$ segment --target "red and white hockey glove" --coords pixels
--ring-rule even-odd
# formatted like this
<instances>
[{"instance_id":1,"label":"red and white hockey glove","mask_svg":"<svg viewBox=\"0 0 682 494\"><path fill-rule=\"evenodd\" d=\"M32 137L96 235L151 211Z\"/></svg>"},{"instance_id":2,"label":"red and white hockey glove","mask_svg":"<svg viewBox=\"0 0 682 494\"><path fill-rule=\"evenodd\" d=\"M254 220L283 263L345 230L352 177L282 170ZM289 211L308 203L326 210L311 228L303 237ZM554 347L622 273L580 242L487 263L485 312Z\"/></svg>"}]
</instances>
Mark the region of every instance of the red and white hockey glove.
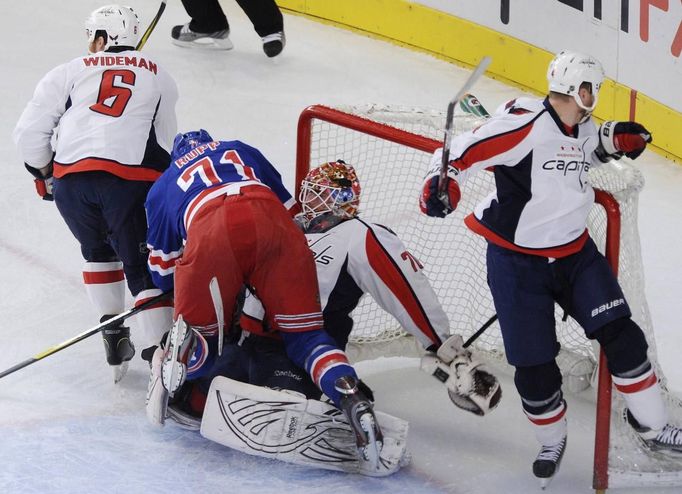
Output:
<instances>
[{"instance_id":1,"label":"red and white hockey glove","mask_svg":"<svg viewBox=\"0 0 682 494\"><path fill-rule=\"evenodd\" d=\"M653 142L651 134L645 127L638 123L627 121L622 122L614 121L606 121L599 127L599 133L600 145L597 150L597 154L600 158L609 157L620 159L623 154L631 159L635 159L643 152L646 147L647 143Z\"/></svg>"},{"instance_id":2,"label":"red and white hockey glove","mask_svg":"<svg viewBox=\"0 0 682 494\"><path fill-rule=\"evenodd\" d=\"M43 200L52 201L54 200L52 192L53 192L53 172L52 163L46 167L41 169L34 168L25 163L26 168L34 177L34 181L37 193Z\"/></svg>"},{"instance_id":3,"label":"red and white hockey glove","mask_svg":"<svg viewBox=\"0 0 682 494\"><path fill-rule=\"evenodd\" d=\"M439 174L428 176L423 184L419 202L422 213L432 217L438 217L443 218L455 210L461 197L460 190L458 184L454 178L457 174L457 170L450 166L446 178L446 182L445 191L442 197L439 197L438 188Z\"/></svg>"}]
</instances>

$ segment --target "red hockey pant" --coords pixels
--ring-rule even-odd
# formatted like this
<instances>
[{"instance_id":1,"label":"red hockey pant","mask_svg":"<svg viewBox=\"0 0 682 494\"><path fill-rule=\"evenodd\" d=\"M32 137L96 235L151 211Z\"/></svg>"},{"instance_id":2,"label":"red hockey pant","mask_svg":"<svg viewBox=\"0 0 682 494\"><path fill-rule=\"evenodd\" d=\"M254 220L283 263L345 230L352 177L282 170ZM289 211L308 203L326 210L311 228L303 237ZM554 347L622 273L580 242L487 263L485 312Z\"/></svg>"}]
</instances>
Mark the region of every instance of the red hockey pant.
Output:
<instances>
[{"instance_id":1,"label":"red hockey pant","mask_svg":"<svg viewBox=\"0 0 682 494\"><path fill-rule=\"evenodd\" d=\"M175 317L181 314L187 323L194 326L215 326L217 318L209 290L211 277L217 277L224 309L225 323L229 325L239 291L244 284L254 287L265 308L271 328L286 331L297 331L322 329L322 320L315 264L305 237L295 224L290 215L272 191L262 186L246 186L238 194L222 196L203 205L190 224L183 256L175 270Z\"/></svg>"}]
</instances>

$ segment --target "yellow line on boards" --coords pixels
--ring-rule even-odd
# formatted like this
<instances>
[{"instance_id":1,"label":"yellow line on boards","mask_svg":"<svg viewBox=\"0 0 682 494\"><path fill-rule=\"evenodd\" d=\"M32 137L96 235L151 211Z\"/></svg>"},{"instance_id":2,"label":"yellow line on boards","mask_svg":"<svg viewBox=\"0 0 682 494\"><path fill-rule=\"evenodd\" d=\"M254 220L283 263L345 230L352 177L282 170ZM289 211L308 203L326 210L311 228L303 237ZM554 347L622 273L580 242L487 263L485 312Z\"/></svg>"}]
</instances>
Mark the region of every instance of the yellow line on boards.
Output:
<instances>
[{"instance_id":1,"label":"yellow line on boards","mask_svg":"<svg viewBox=\"0 0 682 494\"><path fill-rule=\"evenodd\" d=\"M433 55L446 61L473 68L484 56L491 56L493 61L485 75L538 95L546 94L546 68L554 54L523 41L455 16L404 0L276 0L279 6L290 13L297 14ZM682 141L676 133L682 126L682 114L637 91L634 111L635 117L651 131L654 138L652 150L672 160L682 164ZM594 116L601 120L627 120L631 112L631 88L607 78L600 93L600 101Z\"/></svg>"}]
</instances>

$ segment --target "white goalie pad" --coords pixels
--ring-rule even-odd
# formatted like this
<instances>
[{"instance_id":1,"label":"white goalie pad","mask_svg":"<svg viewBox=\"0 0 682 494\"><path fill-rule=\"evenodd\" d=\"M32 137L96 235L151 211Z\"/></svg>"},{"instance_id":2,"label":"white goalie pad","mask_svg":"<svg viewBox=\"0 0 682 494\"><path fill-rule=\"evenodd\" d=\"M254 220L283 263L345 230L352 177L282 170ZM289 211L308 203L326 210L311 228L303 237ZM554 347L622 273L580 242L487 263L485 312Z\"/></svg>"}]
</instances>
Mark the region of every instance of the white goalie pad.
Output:
<instances>
[{"instance_id":1,"label":"white goalie pad","mask_svg":"<svg viewBox=\"0 0 682 494\"><path fill-rule=\"evenodd\" d=\"M295 464L372 476L386 476L394 473L409 462L406 447L408 422L381 412L374 412L385 437L378 467L374 469L358 455L355 436L342 412L332 405L316 400L309 400L300 395L242 383L223 377L216 377L212 382L205 408L200 431L205 438L245 453Z\"/></svg>"}]
</instances>

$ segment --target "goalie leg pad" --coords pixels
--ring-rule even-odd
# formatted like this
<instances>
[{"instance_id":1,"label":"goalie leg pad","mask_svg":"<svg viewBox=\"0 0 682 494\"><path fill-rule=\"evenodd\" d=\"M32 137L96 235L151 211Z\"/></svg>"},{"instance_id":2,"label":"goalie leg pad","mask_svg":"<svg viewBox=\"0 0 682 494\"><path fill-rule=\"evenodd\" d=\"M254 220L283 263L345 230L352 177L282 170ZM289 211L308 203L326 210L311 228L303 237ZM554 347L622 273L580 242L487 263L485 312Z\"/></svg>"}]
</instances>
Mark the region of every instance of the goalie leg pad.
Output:
<instances>
[{"instance_id":1,"label":"goalie leg pad","mask_svg":"<svg viewBox=\"0 0 682 494\"><path fill-rule=\"evenodd\" d=\"M295 464L372 476L385 476L395 473L410 461L406 451L407 421L379 412L375 413L384 435L384 443L380 455L378 469L374 469L358 455L355 435L342 412L330 404L315 400L308 400L300 395L242 383L222 377L217 377L212 381L201 425L201 434L207 439L248 454L265 457Z\"/></svg>"}]
</instances>

